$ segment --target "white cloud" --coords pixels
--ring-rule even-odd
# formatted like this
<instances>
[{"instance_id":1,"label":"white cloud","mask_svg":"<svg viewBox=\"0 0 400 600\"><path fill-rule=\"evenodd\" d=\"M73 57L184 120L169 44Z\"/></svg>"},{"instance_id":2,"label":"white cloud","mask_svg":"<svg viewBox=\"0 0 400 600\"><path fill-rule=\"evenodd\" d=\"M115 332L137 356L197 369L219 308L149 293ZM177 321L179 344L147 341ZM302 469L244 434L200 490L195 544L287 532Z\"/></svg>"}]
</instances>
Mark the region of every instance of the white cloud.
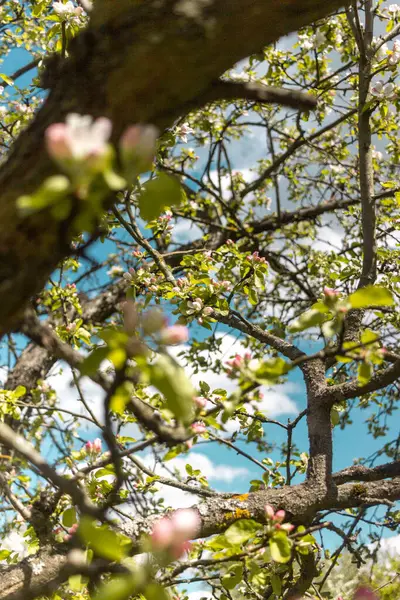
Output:
<instances>
[{"instance_id":1,"label":"white cloud","mask_svg":"<svg viewBox=\"0 0 400 600\"><path fill-rule=\"evenodd\" d=\"M89 413L80 399L79 393L73 382L72 372L69 366L63 363L57 363L54 368L47 381L56 392L60 408L73 411L90 417ZM103 407L104 392L101 387L88 378L84 377L80 379L80 388L82 392L82 396L97 420L102 424L103 422L103 415L104 405ZM82 428L90 424L86 421L82 420Z\"/></svg>"},{"instance_id":2,"label":"white cloud","mask_svg":"<svg viewBox=\"0 0 400 600\"><path fill-rule=\"evenodd\" d=\"M194 591L189 593L188 596L189 600L201 600L203 599L210 600L213 598L212 593L204 590L202 591Z\"/></svg>"},{"instance_id":3,"label":"white cloud","mask_svg":"<svg viewBox=\"0 0 400 600\"><path fill-rule=\"evenodd\" d=\"M172 459L164 464L158 463L155 467L153 456L149 454L142 459L146 466L154 471L158 475L171 478L171 471L177 470L179 474L184 479L186 475L185 464L189 464L196 470L200 470L202 476L207 478L211 482L218 488L218 483L236 483L240 479L248 481L250 475L250 471L243 467L235 467L229 464L219 464L213 463L211 459L202 453L191 452L184 456L180 456ZM157 494L159 498L164 498L165 505L174 508L186 508L198 502L198 496L167 485L157 484L160 490Z\"/></svg>"},{"instance_id":4,"label":"white cloud","mask_svg":"<svg viewBox=\"0 0 400 600\"><path fill-rule=\"evenodd\" d=\"M396 535L391 537L381 539L380 544L380 552L391 555L395 555L400 554L400 535Z\"/></svg>"}]
</instances>

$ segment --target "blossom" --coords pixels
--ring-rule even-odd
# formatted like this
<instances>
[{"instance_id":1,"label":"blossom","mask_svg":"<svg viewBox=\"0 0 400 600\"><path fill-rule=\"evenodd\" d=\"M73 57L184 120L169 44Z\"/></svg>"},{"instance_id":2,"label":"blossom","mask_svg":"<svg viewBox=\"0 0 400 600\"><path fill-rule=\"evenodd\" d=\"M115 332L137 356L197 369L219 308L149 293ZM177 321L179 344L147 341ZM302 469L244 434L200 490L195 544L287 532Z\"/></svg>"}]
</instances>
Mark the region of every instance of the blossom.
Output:
<instances>
[{"instance_id":1,"label":"blossom","mask_svg":"<svg viewBox=\"0 0 400 600\"><path fill-rule=\"evenodd\" d=\"M313 47L316 48L317 48L326 42L326 37L325 33L320 30L318 30L314 37L313 43Z\"/></svg>"},{"instance_id":2,"label":"blossom","mask_svg":"<svg viewBox=\"0 0 400 600\"><path fill-rule=\"evenodd\" d=\"M396 4L391 4L381 12L389 18L394 18L395 20L398 16L400 11L400 5Z\"/></svg>"},{"instance_id":3,"label":"blossom","mask_svg":"<svg viewBox=\"0 0 400 600\"><path fill-rule=\"evenodd\" d=\"M53 9L58 16L63 19L67 19L69 17L74 15L76 10L71 0L69 0L64 4L63 2L59 1L53 3Z\"/></svg>"},{"instance_id":4,"label":"blossom","mask_svg":"<svg viewBox=\"0 0 400 600\"><path fill-rule=\"evenodd\" d=\"M356 591L354 595L353 600L378 600L378 596L368 587L364 586L360 586Z\"/></svg>"},{"instance_id":5,"label":"blossom","mask_svg":"<svg viewBox=\"0 0 400 600\"><path fill-rule=\"evenodd\" d=\"M193 400L196 405L199 409L202 409L206 407L207 403L207 399L205 397L201 397L201 396L199 397L195 397Z\"/></svg>"},{"instance_id":6,"label":"blossom","mask_svg":"<svg viewBox=\"0 0 400 600\"><path fill-rule=\"evenodd\" d=\"M156 148L156 143L159 132L155 126L151 125L134 125L128 127L123 134L119 144L122 157L125 163L126 168L132 168L139 173L150 169L155 156Z\"/></svg>"},{"instance_id":7,"label":"blossom","mask_svg":"<svg viewBox=\"0 0 400 600\"><path fill-rule=\"evenodd\" d=\"M120 266L115 265L111 267L109 271L107 271L107 275L108 275L112 277L116 277L122 275L123 275L124 271L122 267Z\"/></svg>"},{"instance_id":8,"label":"blossom","mask_svg":"<svg viewBox=\"0 0 400 600\"><path fill-rule=\"evenodd\" d=\"M151 539L154 550L167 550L173 558L178 558L186 551L190 548L189 540L199 533L201 522L200 517L197 511L193 509L179 509L170 517L164 517L155 523L151 535Z\"/></svg>"},{"instance_id":9,"label":"blossom","mask_svg":"<svg viewBox=\"0 0 400 600\"><path fill-rule=\"evenodd\" d=\"M89 441L85 444L84 448L88 454L97 454L101 452L102 448L102 441L100 438L96 438L93 442Z\"/></svg>"},{"instance_id":10,"label":"blossom","mask_svg":"<svg viewBox=\"0 0 400 600\"><path fill-rule=\"evenodd\" d=\"M265 506L265 510L267 518L271 520L274 518L275 512L272 506L268 504Z\"/></svg>"},{"instance_id":11,"label":"blossom","mask_svg":"<svg viewBox=\"0 0 400 600\"><path fill-rule=\"evenodd\" d=\"M185 143L187 143L188 139L188 134L194 133L194 129L190 127L188 123L186 122L185 122L177 128L176 135Z\"/></svg>"},{"instance_id":12,"label":"blossom","mask_svg":"<svg viewBox=\"0 0 400 600\"><path fill-rule=\"evenodd\" d=\"M157 333L165 328L166 324L166 318L163 313L159 308L152 308L143 315L142 320L142 327L145 334L152 334Z\"/></svg>"},{"instance_id":13,"label":"blossom","mask_svg":"<svg viewBox=\"0 0 400 600\"><path fill-rule=\"evenodd\" d=\"M102 441L100 438L96 438L93 443L93 452L97 453L101 453L102 447Z\"/></svg>"},{"instance_id":14,"label":"blossom","mask_svg":"<svg viewBox=\"0 0 400 600\"><path fill-rule=\"evenodd\" d=\"M88 115L80 115L73 113L66 116L66 123L56 123L49 126L45 133L46 144L49 153L54 159L62 161L68 159L72 159L76 161L85 161L94 157L101 157L105 155L108 149L108 143L111 133L112 125L109 119L102 117L94 121L92 117Z\"/></svg>"},{"instance_id":15,"label":"blossom","mask_svg":"<svg viewBox=\"0 0 400 600\"><path fill-rule=\"evenodd\" d=\"M372 149L372 158L379 162L383 159L383 156L382 152L378 151L374 149Z\"/></svg>"},{"instance_id":16,"label":"blossom","mask_svg":"<svg viewBox=\"0 0 400 600\"><path fill-rule=\"evenodd\" d=\"M284 519L286 514L284 510L279 510L275 513L274 517L274 521L278 522L279 523L283 522Z\"/></svg>"},{"instance_id":17,"label":"blossom","mask_svg":"<svg viewBox=\"0 0 400 600\"><path fill-rule=\"evenodd\" d=\"M381 38L377 38L373 37L372 44L373 48L379 46L379 47L375 52L375 57L378 62L380 62L386 58L388 51L388 47L386 43L382 44L382 40Z\"/></svg>"},{"instance_id":18,"label":"blossom","mask_svg":"<svg viewBox=\"0 0 400 600\"><path fill-rule=\"evenodd\" d=\"M339 295L339 292L333 289L328 287L324 287L323 291L325 296L333 298Z\"/></svg>"},{"instance_id":19,"label":"blossom","mask_svg":"<svg viewBox=\"0 0 400 600\"><path fill-rule=\"evenodd\" d=\"M393 46L393 50L390 56L389 55L388 63L391 65L397 65L400 60L400 43L397 39Z\"/></svg>"},{"instance_id":20,"label":"blossom","mask_svg":"<svg viewBox=\"0 0 400 600\"><path fill-rule=\"evenodd\" d=\"M186 314L192 314L196 312L200 312L203 308L203 302L201 298L197 298L193 301L189 301L188 300L187 305L189 309Z\"/></svg>"},{"instance_id":21,"label":"blossom","mask_svg":"<svg viewBox=\"0 0 400 600\"><path fill-rule=\"evenodd\" d=\"M204 423L199 422L196 422L191 425L191 427L192 431L197 434L201 434L205 432L206 432L206 425L205 427Z\"/></svg>"},{"instance_id":22,"label":"blossom","mask_svg":"<svg viewBox=\"0 0 400 600\"><path fill-rule=\"evenodd\" d=\"M175 325L166 328L161 331L160 338L161 343L168 345L174 345L183 343L189 340L189 332L187 327L182 325Z\"/></svg>"},{"instance_id":23,"label":"blossom","mask_svg":"<svg viewBox=\"0 0 400 600\"><path fill-rule=\"evenodd\" d=\"M392 99L395 95L394 91L395 89L393 83L387 83L385 84L382 80L378 80L372 85L370 90L372 95L379 98L384 99Z\"/></svg>"},{"instance_id":24,"label":"blossom","mask_svg":"<svg viewBox=\"0 0 400 600\"><path fill-rule=\"evenodd\" d=\"M258 251L256 251L246 257L250 262L257 263L265 263L266 261L265 257L260 257Z\"/></svg>"}]
</instances>

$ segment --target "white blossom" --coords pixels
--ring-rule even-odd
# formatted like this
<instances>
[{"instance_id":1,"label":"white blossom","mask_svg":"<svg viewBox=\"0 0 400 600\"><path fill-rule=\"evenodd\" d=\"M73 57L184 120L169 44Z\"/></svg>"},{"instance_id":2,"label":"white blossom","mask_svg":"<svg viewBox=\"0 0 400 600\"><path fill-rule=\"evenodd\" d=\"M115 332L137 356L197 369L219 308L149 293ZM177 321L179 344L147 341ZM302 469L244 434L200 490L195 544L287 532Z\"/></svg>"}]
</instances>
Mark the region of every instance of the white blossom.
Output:
<instances>
[{"instance_id":1,"label":"white blossom","mask_svg":"<svg viewBox=\"0 0 400 600\"><path fill-rule=\"evenodd\" d=\"M190 127L188 123L186 122L185 122L177 128L176 135L185 143L187 143L188 139L188 134L194 133L194 129Z\"/></svg>"},{"instance_id":2,"label":"white blossom","mask_svg":"<svg viewBox=\"0 0 400 600\"><path fill-rule=\"evenodd\" d=\"M313 48L313 40L306 34L299 34L298 38L299 46L304 50L309 50Z\"/></svg>"},{"instance_id":3,"label":"white blossom","mask_svg":"<svg viewBox=\"0 0 400 600\"><path fill-rule=\"evenodd\" d=\"M392 99L395 95L395 89L394 84L389 82L385 84L382 80L377 80L371 87L370 91L372 95L378 98L383 99Z\"/></svg>"},{"instance_id":4,"label":"white blossom","mask_svg":"<svg viewBox=\"0 0 400 600\"><path fill-rule=\"evenodd\" d=\"M386 43L383 43L378 49L375 54L375 57L378 62L380 62L385 59L388 53L388 47ZM379 38L373 38L372 43L373 47L377 47L383 41Z\"/></svg>"},{"instance_id":5,"label":"white blossom","mask_svg":"<svg viewBox=\"0 0 400 600\"><path fill-rule=\"evenodd\" d=\"M63 2L59 1L53 3L53 8L56 14L61 18L66 19L71 16L75 16L75 8L71 0L68 0L68 2L64 4Z\"/></svg>"},{"instance_id":6,"label":"white blossom","mask_svg":"<svg viewBox=\"0 0 400 600\"><path fill-rule=\"evenodd\" d=\"M201 311L203 307L203 303L201 299L202 298L196 298L193 302L188 300L187 305L189 309L186 314L193 314L193 313Z\"/></svg>"},{"instance_id":7,"label":"white blossom","mask_svg":"<svg viewBox=\"0 0 400 600\"><path fill-rule=\"evenodd\" d=\"M117 277L123 275L124 271L122 267L121 266L117 266L115 265L114 267L113 265L109 271L107 271L107 275L108 275L112 277Z\"/></svg>"},{"instance_id":8,"label":"white blossom","mask_svg":"<svg viewBox=\"0 0 400 600\"><path fill-rule=\"evenodd\" d=\"M91 157L104 155L107 150L107 143L111 134L112 125L110 120L106 118L100 118L94 121L92 117L88 115L81 115L72 113L66 116L66 123L56 123L48 127L46 131L46 140L49 153L56 159L61 159L72 158L76 160L84 160Z\"/></svg>"},{"instance_id":9,"label":"white blossom","mask_svg":"<svg viewBox=\"0 0 400 600\"><path fill-rule=\"evenodd\" d=\"M382 152L375 150L377 149L372 149L372 155L373 159L374 159L379 162L383 159L383 155Z\"/></svg>"},{"instance_id":10,"label":"white blossom","mask_svg":"<svg viewBox=\"0 0 400 600\"><path fill-rule=\"evenodd\" d=\"M319 30L318 30L316 34L314 36L313 42L313 46L314 48L318 48L326 42L326 34L323 32Z\"/></svg>"}]
</instances>

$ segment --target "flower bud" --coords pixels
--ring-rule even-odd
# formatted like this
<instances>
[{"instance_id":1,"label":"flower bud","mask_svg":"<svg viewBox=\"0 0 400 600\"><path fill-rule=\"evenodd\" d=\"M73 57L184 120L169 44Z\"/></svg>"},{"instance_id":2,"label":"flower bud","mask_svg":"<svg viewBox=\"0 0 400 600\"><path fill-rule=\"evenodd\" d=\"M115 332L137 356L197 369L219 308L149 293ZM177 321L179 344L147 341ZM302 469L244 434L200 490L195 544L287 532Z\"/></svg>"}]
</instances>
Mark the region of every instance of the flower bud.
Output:
<instances>
[{"instance_id":1,"label":"flower bud","mask_svg":"<svg viewBox=\"0 0 400 600\"><path fill-rule=\"evenodd\" d=\"M158 135L158 129L151 125L135 125L127 128L120 139L120 147L122 160L125 168L128 172L132 172L136 175L150 169L155 156L156 146L156 142Z\"/></svg>"},{"instance_id":2,"label":"flower bud","mask_svg":"<svg viewBox=\"0 0 400 600\"><path fill-rule=\"evenodd\" d=\"M101 453L102 449L102 441L100 438L96 438L93 443L93 452L96 453Z\"/></svg>"},{"instance_id":3,"label":"flower bud","mask_svg":"<svg viewBox=\"0 0 400 600\"><path fill-rule=\"evenodd\" d=\"M279 523L283 522L284 519L286 514L284 510L279 510L275 513L274 520L275 521Z\"/></svg>"},{"instance_id":4,"label":"flower bud","mask_svg":"<svg viewBox=\"0 0 400 600\"><path fill-rule=\"evenodd\" d=\"M272 506L268 504L265 506L265 510L267 518L271 520L274 518L275 514L275 512Z\"/></svg>"},{"instance_id":5,"label":"flower bud","mask_svg":"<svg viewBox=\"0 0 400 600\"><path fill-rule=\"evenodd\" d=\"M193 399L195 405L200 409L202 409L206 407L207 403L207 399L204 397L195 397L194 400Z\"/></svg>"},{"instance_id":6,"label":"flower bud","mask_svg":"<svg viewBox=\"0 0 400 600\"><path fill-rule=\"evenodd\" d=\"M189 332L187 327L182 325L174 325L161 330L160 337L160 343L167 345L174 345L184 343L188 341L189 337Z\"/></svg>"},{"instance_id":7,"label":"flower bud","mask_svg":"<svg viewBox=\"0 0 400 600\"><path fill-rule=\"evenodd\" d=\"M62 160L71 158L72 156L66 124L61 123L56 123L49 126L46 130L45 135L45 139L47 150L51 157L57 160Z\"/></svg>"},{"instance_id":8,"label":"flower bud","mask_svg":"<svg viewBox=\"0 0 400 600\"><path fill-rule=\"evenodd\" d=\"M163 313L159 308L153 308L148 311L142 316L142 327L145 334L152 334L158 332L165 327L166 323L166 319Z\"/></svg>"}]
</instances>

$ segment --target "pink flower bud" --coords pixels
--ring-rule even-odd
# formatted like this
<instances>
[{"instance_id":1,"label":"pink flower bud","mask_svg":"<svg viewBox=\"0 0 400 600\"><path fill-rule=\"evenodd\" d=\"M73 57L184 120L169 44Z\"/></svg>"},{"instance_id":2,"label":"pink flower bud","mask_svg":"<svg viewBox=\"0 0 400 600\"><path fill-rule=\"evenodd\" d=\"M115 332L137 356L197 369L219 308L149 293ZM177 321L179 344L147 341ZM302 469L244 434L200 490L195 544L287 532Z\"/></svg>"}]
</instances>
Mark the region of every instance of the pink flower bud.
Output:
<instances>
[{"instance_id":1,"label":"pink flower bud","mask_svg":"<svg viewBox=\"0 0 400 600\"><path fill-rule=\"evenodd\" d=\"M206 427L203 423L199 422L196 422L191 425L191 429L197 434L201 434L205 432L206 432Z\"/></svg>"},{"instance_id":2,"label":"pink flower bud","mask_svg":"<svg viewBox=\"0 0 400 600\"><path fill-rule=\"evenodd\" d=\"M100 438L96 438L93 443L93 452L96 453L101 453L102 449L102 441Z\"/></svg>"},{"instance_id":3,"label":"pink flower bud","mask_svg":"<svg viewBox=\"0 0 400 600\"><path fill-rule=\"evenodd\" d=\"M167 548L171 544L173 540L174 534L174 529L171 521L168 517L164 517L155 523L151 535L151 539L153 548L158 550Z\"/></svg>"},{"instance_id":4,"label":"pink flower bud","mask_svg":"<svg viewBox=\"0 0 400 600\"><path fill-rule=\"evenodd\" d=\"M93 450L93 443L90 441L88 441L85 445L84 447L87 453L91 453Z\"/></svg>"},{"instance_id":5,"label":"pink flower bud","mask_svg":"<svg viewBox=\"0 0 400 600\"><path fill-rule=\"evenodd\" d=\"M284 523L280 525L280 528L285 531L289 533L293 531L295 528L295 526L293 524L289 523Z\"/></svg>"},{"instance_id":6,"label":"pink flower bud","mask_svg":"<svg viewBox=\"0 0 400 600\"><path fill-rule=\"evenodd\" d=\"M279 510L275 513L274 520L279 523L283 522L284 518L285 518L285 514L286 514L284 510Z\"/></svg>"},{"instance_id":7,"label":"pink flower bud","mask_svg":"<svg viewBox=\"0 0 400 600\"><path fill-rule=\"evenodd\" d=\"M326 296L331 297L335 297L339 295L339 292L333 289L328 287L324 287L323 291L325 295Z\"/></svg>"},{"instance_id":8,"label":"pink flower bud","mask_svg":"<svg viewBox=\"0 0 400 600\"><path fill-rule=\"evenodd\" d=\"M151 125L135 125L127 128L121 138L120 143L121 154L126 168L131 169L138 173L148 170L151 166L155 155L156 147L156 142L158 135L158 129Z\"/></svg>"},{"instance_id":9,"label":"pink flower bud","mask_svg":"<svg viewBox=\"0 0 400 600\"><path fill-rule=\"evenodd\" d=\"M232 239L228 239L226 242L226 245L231 246L235 245L235 243Z\"/></svg>"},{"instance_id":10,"label":"pink flower bud","mask_svg":"<svg viewBox=\"0 0 400 600\"><path fill-rule=\"evenodd\" d=\"M193 538L198 534L201 526L201 519L197 510L191 509L178 509L173 515L171 520L174 530L174 540L183 542Z\"/></svg>"},{"instance_id":11,"label":"pink flower bud","mask_svg":"<svg viewBox=\"0 0 400 600\"><path fill-rule=\"evenodd\" d=\"M265 506L265 510L267 518L271 520L274 518L275 514L275 512L272 506L268 504Z\"/></svg>"},{"instance_id":12,"label":"pink flower bud","mask_svg":"<svg viewBox=\"0 0 400 600\"><path fill-rule=\"evenodd\" d=\"M62 123L56 123L49 126L46 130L45 135L45 139L47 150L51 157L57 160L69 159L73 156L69 142L69 138L66 125Z\"/></svg>"},{"instance_id":13,"label":"pink flower bud","mask_svg":"<svg viewBox=\"0 0 400 600\"><path fill-rule=\"evenodd\" d=\"M206 407L207 403L207 399L204 397L195 397L194 400L195 405L200 409L202 409Z\"/></svg>"},{"instance_id":14,"label":"pink flower bud","mask_svg":"<svg viewBox=\"0 0 400 600\"><path fill-rule=\"evenodd\" d=\"M166 323L166 319L164 315L160 309L156 308L152 308L143 315L142 320L142 324L143 330L145 334L152 334L158 332L165 327Z\"/></svg>"},{"instance_id":15,"label":"pink flower bud","mask_svg":"<svg viewBox=\"0 0 400 600\"><path fill-rule=\"evenodd\" d=\"M176 325L165 328L161 331L160 338L160 342L167 345L174 345L184 343L188 341L189 337L189 332L187 327L182 325Z\"/></svg>"}]
</instances>

